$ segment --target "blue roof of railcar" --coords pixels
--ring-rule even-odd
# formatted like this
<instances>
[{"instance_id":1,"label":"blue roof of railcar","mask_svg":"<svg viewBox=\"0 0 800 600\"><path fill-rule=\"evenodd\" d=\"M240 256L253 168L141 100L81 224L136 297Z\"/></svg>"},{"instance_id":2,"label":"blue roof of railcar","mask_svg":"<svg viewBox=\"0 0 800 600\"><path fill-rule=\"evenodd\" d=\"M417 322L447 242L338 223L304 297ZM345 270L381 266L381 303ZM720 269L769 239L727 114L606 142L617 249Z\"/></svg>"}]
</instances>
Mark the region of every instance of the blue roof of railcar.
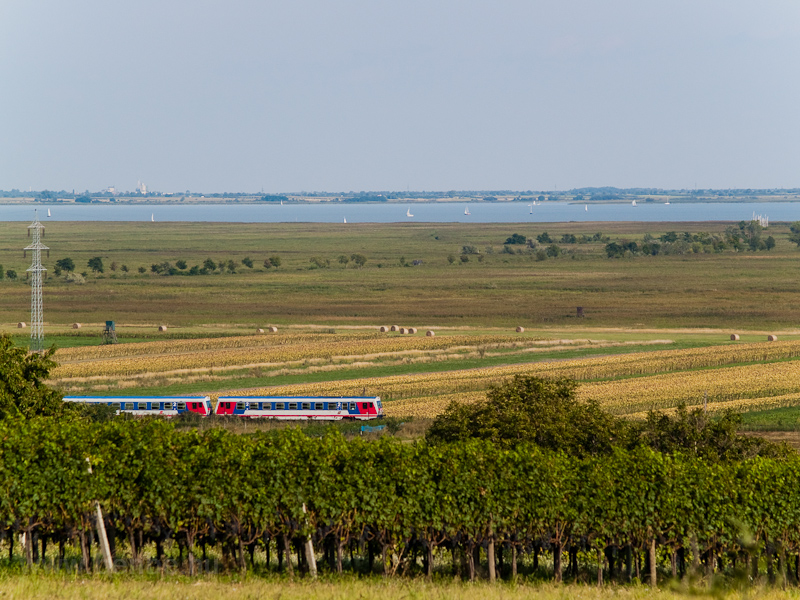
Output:
<instances>
[{"instance_id":1,"label":"blue roof of railcar","mask_svg":"<svg viewBox=\"0 0 800 600\"><path fill-rule=\"evenodd\" d=\"M65 396L64 399L81 399L104 400L143 400L156 401L179 400L187 399L198 400L210 399L210 396L176 396L172 397L154 396Z\"/></svg>"}]
</instances>

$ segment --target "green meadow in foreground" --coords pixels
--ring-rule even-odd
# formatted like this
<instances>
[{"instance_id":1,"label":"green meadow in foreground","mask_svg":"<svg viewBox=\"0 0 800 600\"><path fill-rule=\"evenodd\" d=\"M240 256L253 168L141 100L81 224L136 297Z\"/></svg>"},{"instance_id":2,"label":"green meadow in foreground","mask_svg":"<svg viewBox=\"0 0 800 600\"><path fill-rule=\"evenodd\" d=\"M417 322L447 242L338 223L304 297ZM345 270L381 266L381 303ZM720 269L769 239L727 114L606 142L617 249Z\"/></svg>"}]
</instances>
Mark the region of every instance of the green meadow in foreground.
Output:
<instances>
[{"instance_id":1,"label":"green meadow in foreground","mask_svg":"<svg viewBox=\"0 0 800 600\"><path fill-rule=\"evenodd\" d=\"M268 324L315 324L332 326L398 324L409 326L510 327L724 328L771 332L794 327L800 321L798 251L785 224L772 225L763 235L772 235L777 243L772 250L608 258L604 247L608 241L642 240L646 233L657 238L670 231L723 233L728 223L386 224L52 223L48 224L45 242L53 249L44 263L50 272L43 291L47 324L100 323L112 319L122 325L215 326L251 328ZM0 263L5 271L15 270L21 278L0 280L0 324L29 320L30 290L23 277L29 263L20 250L28 244L25 223L1 223ZM175 272L188 272L209 260L234 267L194 276L156 274L151 268L168 262ZM547 257L548 245L503 244L515 233L534 239L545 232L559 244L560 257ZM69 283L53 274L56 261L71 257L78 272L86 272L85 283ZM562 244L563 235L592 236L600 231L601 241ZM93 273L87 265L92 257L102 258L104 273ZM279 256L280 266L265 267L264 261ZM583 307L585 318L577 318L577 307ZM185 260L185 270L175 267Z\"/></svg>"}]
</instances>

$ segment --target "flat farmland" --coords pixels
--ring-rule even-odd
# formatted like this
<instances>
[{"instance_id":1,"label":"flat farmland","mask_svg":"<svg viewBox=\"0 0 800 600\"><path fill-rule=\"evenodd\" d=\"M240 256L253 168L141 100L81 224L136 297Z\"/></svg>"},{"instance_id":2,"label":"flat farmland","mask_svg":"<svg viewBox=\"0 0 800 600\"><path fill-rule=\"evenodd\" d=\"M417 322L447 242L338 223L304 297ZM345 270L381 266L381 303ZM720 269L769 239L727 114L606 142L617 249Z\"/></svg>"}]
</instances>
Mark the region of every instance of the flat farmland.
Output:
<instances>
[{"instance_id":1,"label":"flat farmland","mask_svg":"<svg viewBox=\"0 0 800 600\"><path fill-rule=\"evenodd\" d=\"M121 334L135 337L136 327L163 324L183 330L218 328L241 331L268 324L284 325L375 326L394 323L422 328L438 326L475 328L516 327L720 328L766 332L793 330L800 319L799 251L788 239L788 227L777 223L768 230L778 243L772 251L606 258L604 243L557 244L567 254L538 261L535 250L522 245L504 247L504 241L515 232L532 238L546 231L558 242L563 234L588 235L600 232L612 240L639 240L648 233L656 237L668 231L722 232L727 224L714 223L536 224L346 224L70 223L48 223L45 242L52 249L44 264L51 271L44 288L46 323L55 328L75 322L97 325L110 318L118 322ZM6 331L18 321L29 321L29 289L23 277L29 263L20 250L28 243L25 223L4 223L0 225L0 265L21 274L21 279L0 281L0 321ZM151 265L186 261L186 271L210 258L215 263L232 261L236 272L216 270L206 275L162 275L151 272ZM52 273L56 259L73 258L77 272L87 272L85 284L69 283ZM368 260L362 269L338 259L361 253ZM89 258L102 257L105 273L95 274L86 266ZM264 260L275 255L282 259L280 268L264 268ZM465 245L478 252L460 260ZM576 319L577 306L584 306L585 318ZM242 264L244 258L252 259L252 269ZM327 266L317 269L312 260Z\"/></svg>"}]
</instances>

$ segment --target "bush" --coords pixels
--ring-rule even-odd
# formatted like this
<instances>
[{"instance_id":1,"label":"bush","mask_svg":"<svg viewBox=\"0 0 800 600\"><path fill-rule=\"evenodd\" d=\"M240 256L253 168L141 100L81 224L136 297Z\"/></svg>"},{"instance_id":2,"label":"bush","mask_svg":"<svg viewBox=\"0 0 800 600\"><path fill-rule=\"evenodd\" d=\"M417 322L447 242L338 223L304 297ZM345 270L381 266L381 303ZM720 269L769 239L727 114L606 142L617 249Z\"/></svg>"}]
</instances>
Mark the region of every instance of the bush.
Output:
<instances>
[{"instance_id":1,"label":"bush","mask_svg":"<svg viewBox=\"0 0 800 600\"><path fill-rule=\"evenodd\" d=\"M561 248L555 244L551 244L551 245L547 247L546 252L548 256L554 258L560 256L562 252Z\"/></svg>"},{"instance_id":2,"label":"bush","mask_svg":"<svg viewBox=\"0 0 800 600\"><path fill-rule=\"evenodd\" d=\"M542 244L548 244L553 242L553 240L552 240L547 232L543 232L543 233L537 236L537 241Z\"/></svg>"},{"instance_id":3,"label":"bush","mask_svg":"<svg viewBox=\"0 0 800 600\"><path fill-rule=\"evenodd\" d=\"M273 256L268 258L264 261L264 267L268 269L273 267L276 268L280 267L281 263L281 259L277 256Z\"/></svg>"},{"instance_id":4,"label":"bush","mask_svg":"<svg viewBox=\"0 0 800 600\"><path fill-rule=\"evenodd\" d=\"M15 270L11 269L10 269L6 271L6 278L10 279L11 280L16 280L17 278L17 274Z\"/></svg>"},{"instance_id":5,"label":"bush","mask_svg":"<svg viewBox=\"0 0 800 600\"><path fill-rule=\"evenodd\" d=\"M527 237L517 233L515 233L508 237L504 243L514 245L521 244L525 244L527 241Z\"/></svg>"},{"instance_id":6,"label":"bush","mask_svg":"<svg viewBox=\"0 0 800 600\"><path fill-rule=\"evenodd\" d=\"M63 271L72 272L75 270L75 266L74 261L70 258L64 258L56 261L55 266Z\"/></svg>"},{"instance_id":7,"label":"bush","mask_svg":"<svg viewBox=\"0 0 800 600\"><path fill-rule=\"evenodd\" d=\"M242 264L249 268L253 269L253 262L251 258L250 257L246 257L241 260Z\"/></svg>"},{"instance_id":8,"label":"bush","mask_svg":"<svg viewBox=\"0 0 800 600\"><path fill-rule=\"evenodd\" d=\"M179 269L184 270L188 267L186 261L181 259L181 260L176 261L176 267Z\"/></svg>"},{"instance_id":9,"label":"bush","mask_svg":"<svg viewBox=\"0 0 800 600\"><path fill-rule=\"evenodd\" d=\"M86 281L84 276L82 274L74 273L68 273L65 277L65 282L70 283L79 284L85 284Z\"/></svg>"},{"instance_id":10,"label":"bush","mask_svg":"<svg viewBox=\"0 0 800 600\"><path fill-rule=\"evenodd\" d=\"M104 269L103 262L101 257L97 256L90 259L87 264L88 267L91 268L94 273L103 273Z\"/></svg>"},{"instance_id":11,"label":"bush","mask_svg":"<svg viewBox=\"0 0 800 600\"><path fill-rule=\"evenodd\" d=\"M359 268L362 268L366 263L368 259L363 255L361 254L352 254L350 258Z\"/></svg>"},{"instance_id":12,"label":"bush","mask_svg":"<svg viewBox=\"0 0 800 600\"><path fill-rule=\"evenodd\" d=\"M319 257L312 257L309 262L311 263L311 269L326 268L330 266L330 260Z\"/></svg>"},{"instance_id":13,"label":"bush","mask_svg":"<svg viewBox=\"0 0 800 600\"><path fill-rule=\"evenodd\" d=\"M138 271L140 274L144 274L146 271L146 267L142 266L141 265L138 269Z\"/></svg>"}]
</instances>

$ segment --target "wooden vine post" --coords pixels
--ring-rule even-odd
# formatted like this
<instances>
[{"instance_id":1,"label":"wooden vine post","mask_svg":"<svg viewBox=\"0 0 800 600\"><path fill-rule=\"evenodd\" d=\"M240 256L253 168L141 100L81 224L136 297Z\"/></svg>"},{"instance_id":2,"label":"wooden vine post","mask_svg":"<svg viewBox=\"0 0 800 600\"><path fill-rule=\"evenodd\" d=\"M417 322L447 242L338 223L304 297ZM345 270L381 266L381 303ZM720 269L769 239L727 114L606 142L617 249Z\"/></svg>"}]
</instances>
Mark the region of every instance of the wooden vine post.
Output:
<instances>
[{"instance_id":1,"label":"wooden vine post","mask_svg":"<svg viewBox=\"0 0 800 600\"><path fill-rule=\"evenodd\" d=\"M96 513L95 517L98 536L100 543L103 559L107 570L110 574L114 572L114 566L102 513L99 501L95 501ZM89 474L92 474L90 459L87 456L88 470Z\"/></svg>"},{"instance_id":2,"label":"wooden vine post","mask_svg":"<svg viewBox=\"0 0 800 600\"><path fill-rule=\"evenodd\" d=\"M313 578L317 578L317 568L312 539L310 533L307 537L305 544L305 553L310 576ZM307 515L307 511L305 503L303 503L303 513Z\"/></svg>"},{"instance_id":3,"label":"wooden vine post","mask_svg":"<svg viewBox=\"0 0 800 600\"><path fill-rule=\"evenodd\" d=\"M487 551L487 557L489 573L489 581L493 583L496 581L495 552L495 542L493 532L493 524L492 519L490 516L489 529L489 535Z\"/></svg>"}]
</instances>

